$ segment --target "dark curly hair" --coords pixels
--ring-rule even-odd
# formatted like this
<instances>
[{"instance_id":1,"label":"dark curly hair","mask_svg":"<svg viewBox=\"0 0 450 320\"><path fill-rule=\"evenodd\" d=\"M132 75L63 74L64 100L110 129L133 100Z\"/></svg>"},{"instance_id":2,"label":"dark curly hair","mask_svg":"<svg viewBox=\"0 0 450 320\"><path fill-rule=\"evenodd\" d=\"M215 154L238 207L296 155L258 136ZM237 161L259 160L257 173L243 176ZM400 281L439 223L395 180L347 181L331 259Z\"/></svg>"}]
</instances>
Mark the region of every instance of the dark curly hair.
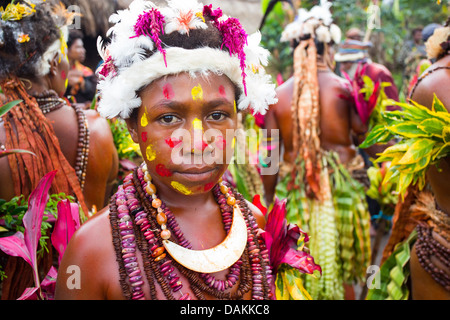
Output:
<instances>
[{"instance_id":1,"label":"dark curly hair","mask_svg":"<svg viewBox=\"0 0 450 320\"><path fill-rule=\"evenodd\" d=\"M3 79L11 76L15 76L29 78L35 78L39 67L38 64L46 51L55 41L61 37L60 31L52 17L49 5L40 5L35 7L36 12L18 21L6 21L0 20L0 78ZM29 35L29 42L21 43L17 40L21 34L25 34ZM10 1L1 1L0 4L4 9ZM25 1L19 0L14 3L28 5Z\"/></svg>"}]
</instances>

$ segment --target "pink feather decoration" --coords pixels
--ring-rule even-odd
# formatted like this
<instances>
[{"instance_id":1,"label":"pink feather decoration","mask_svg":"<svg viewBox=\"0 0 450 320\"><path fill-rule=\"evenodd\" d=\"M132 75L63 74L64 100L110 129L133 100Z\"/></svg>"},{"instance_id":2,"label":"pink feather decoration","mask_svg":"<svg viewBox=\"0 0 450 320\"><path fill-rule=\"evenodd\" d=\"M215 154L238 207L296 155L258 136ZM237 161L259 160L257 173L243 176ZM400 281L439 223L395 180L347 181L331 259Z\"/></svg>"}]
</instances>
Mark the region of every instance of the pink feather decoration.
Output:
<instances>
[{"instance_id":1,"label":"pink feather decoration","mask_svg":"<svg viewBox=\"0 0 450 320\"><path fill-rule=\"evenodd\" d=\"M162 53L166 67L167 67L166 54L166 50L162 48L161 43L160 37L164 32L164 26L165 21L164 17L157 9L153 8L152 9L139 15L137 22L134 27L135 36L131 38L138 37L142 35L149 36L154 42L159 51Z\"/></svg>"}]
</instances>

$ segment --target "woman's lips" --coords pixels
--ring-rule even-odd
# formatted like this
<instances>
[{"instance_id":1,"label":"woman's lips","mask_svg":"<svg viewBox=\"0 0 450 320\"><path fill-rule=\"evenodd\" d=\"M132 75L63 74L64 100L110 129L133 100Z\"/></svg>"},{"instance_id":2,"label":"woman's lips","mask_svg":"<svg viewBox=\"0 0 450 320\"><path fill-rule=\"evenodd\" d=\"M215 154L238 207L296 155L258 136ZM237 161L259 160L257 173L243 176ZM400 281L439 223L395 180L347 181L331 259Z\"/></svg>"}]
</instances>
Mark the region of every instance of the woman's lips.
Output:
<instances>
[{"instance_id":1,"label":"woman's lips","mask_svg":"<svg viewBox=\"0 0 450 320\"><path fill-rule=\"evenodd\" d=\"M183 179L188 180L194 182L201 182L207 180L208 180L216 173L217 169L217 167L191 167L193 168L188 168L178 171L173 171L174 176L176 177L177 175L183 177Z\"/></svg>"}]
</instances>

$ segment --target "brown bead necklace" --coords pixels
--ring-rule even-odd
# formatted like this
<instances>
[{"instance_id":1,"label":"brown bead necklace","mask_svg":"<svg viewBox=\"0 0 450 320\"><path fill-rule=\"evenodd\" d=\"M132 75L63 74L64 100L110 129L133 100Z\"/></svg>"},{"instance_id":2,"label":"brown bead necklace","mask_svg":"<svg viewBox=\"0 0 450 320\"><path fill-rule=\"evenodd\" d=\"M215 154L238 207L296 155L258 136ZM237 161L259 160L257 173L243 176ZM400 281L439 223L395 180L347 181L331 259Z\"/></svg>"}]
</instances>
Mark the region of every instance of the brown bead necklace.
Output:
<instances>
[{"instance_id":1,"label":"brown bead necklace","mask_svg":"<svg viewBox=\"0 0 450 320\"><path fill-rule=\"evenodd\" d=\"M433 228L429 227L423 223L417 224L417 231L418 237L415 245L416 247L416 251L419 262L426 272L430 274L432 278L448 291L450 291L450 277L446 272L435 265L431 260L431 256L433 256L446 266L450 268L450 249L445 247L435 239L432 234Z\"/></svg>"}]
</instances>

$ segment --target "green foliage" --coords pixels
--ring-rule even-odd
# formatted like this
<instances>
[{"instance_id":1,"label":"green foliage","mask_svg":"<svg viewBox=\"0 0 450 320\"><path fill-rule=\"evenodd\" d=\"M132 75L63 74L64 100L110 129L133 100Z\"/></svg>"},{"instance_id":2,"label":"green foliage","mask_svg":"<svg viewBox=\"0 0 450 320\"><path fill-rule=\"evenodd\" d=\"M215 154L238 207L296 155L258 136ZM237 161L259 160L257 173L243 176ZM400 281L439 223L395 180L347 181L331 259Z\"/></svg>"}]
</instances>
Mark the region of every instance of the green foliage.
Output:
<instances>
[{"instance_id":1,"label":"green foliage","mask_svg":"<svg viewBox=\"0 0 450 320\"><path fill-rule=\"evenodd\" d=\"M141 152L138 144L134 143L129 134L127 126L124 120L120 119L114 120L108 120L111 130L113 137L114 143L117 149L118 153L119 159L133 159L141 156Z\"/></svg>"},{"instance_id":2,"label":"green foliage","mask_svg":"<svg viewBox=\"0 0 450 320\"><path fill-rule=\"evenodd\" d=\"M375 162L391 162L389 169L383 180L383 184L392 179L397 179L397 192L404 197L406 190L410 184L418 184L419 189L423 189L425 185L425 177L427 169L433 165L438 165L441 159L450 155L450 115L439 99L435 95L432 110L414 102L413 105L405 103L397 103L393 101L387 103L396 104L404 109L401 111L394 111L382 113L384 123L377 125L368 135L366 139L359 147L366 148L376 143L385 143L395 138L400 139L397 144L386 149Z\"/></svg>"},{"instance_id":3,"label":"green foliage","mask_svg":"<svg viewBox=\"0 0 450 320\"><path fill-rule=\"evenodd\" d=\"M0 221L3 221L4 226L0 228L0 237L5 237L10 236L18 232L24 232L25 230L23 224L23 218L28 209L28 199L25 199L23 195L13 198L9 201L0 198ZM67 199L72 202L74 202L74 197L61 193L59 194L51 194L47 203L41 229L41 237L39 241L40 248L37 252L38 256L42 255L44 251L48 252L46 241L50 238L47 235L47 230L52 228L52 226L48 221L49 216L53 216L56 220L57 216L57 204L60 200Z\"/></svg>"},{"instance_id":4,"label":"green foliage","mask_svg":"<svg viewBox=\"0 0 450 320\"><path fill-rule=\"evenodd\" d=\"M23 101L21 100L14 100L16 101L12 101L0 107L0 117L7 113L10 110L15 106Z\"/></svg>"},{"instance_id":5,"label":"green foliage","mask_svg":"<svg viewBox=\"0 0 450 320\"><path fill-rule=\"evenodd\" d=\"M281 3L277 3L271 13L269 14L261 31L262 36L261 43L263 47L270 51L271 55L269 59L269 64L267 70L271 75L275 77L280 73L283 77L284 80L291 76L293 61L291 45L287 42L280 42L281 34L285 26L289 23L288 16L283 10ZM263 0L262 3L263 13L267 6L268 0Z\"/></svg>"},{"instance_id":6,"label":"green foliage","mask_svg":"<svg viewBox=\"0 0 450 320\"><path fill-rule=\"evenodd\" d=\"M410 250L417 238L417 233L415 229L410 235L406 241L397 245L394 251L381 267L379 273L374 277L374 281L379 280L380 284L379 288L375 287L369 290L366 300L407 300L409 296L409 290L407 286L407 282L410 274L409 265L411 254ZM372 283L373 285L377 283Z\"/></svg>"}]
</instances>

